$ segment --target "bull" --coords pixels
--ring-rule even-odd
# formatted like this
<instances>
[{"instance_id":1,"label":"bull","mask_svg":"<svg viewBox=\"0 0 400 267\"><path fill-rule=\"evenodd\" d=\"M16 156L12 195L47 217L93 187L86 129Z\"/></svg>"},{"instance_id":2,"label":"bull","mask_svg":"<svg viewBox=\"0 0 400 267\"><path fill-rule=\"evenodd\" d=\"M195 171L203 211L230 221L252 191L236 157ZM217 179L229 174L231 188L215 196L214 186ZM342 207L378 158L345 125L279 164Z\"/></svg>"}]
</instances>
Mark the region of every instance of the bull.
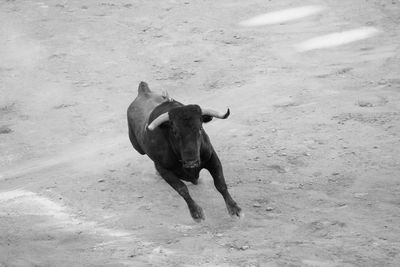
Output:
<instances>
[{"instance_id":1,"label":"bull","mask_svg":"<svg viewBox=\"0 0 400 267\"><path fill-rule=\"evenodd\" d=\"M208 170L212 177L216 188L223 196L229 215L241 217L241 209L233 199L228 191L221 163L202 125L210 121L214 118L224 119L228 118L230 111L222 113L209 109L203 109L197 105L185 105L166 96L152 92L146 82L140 82L138 90L138 95L130 105L127 111L129 138L134 149L142 155L147 155L154 163L156 169L162 178L186 201L192 218L197 222L204 220L205 216L203 210L191 197L187 187L182 180L197 184L200 172L203 168Z\"/></svg>"}]
</instances>

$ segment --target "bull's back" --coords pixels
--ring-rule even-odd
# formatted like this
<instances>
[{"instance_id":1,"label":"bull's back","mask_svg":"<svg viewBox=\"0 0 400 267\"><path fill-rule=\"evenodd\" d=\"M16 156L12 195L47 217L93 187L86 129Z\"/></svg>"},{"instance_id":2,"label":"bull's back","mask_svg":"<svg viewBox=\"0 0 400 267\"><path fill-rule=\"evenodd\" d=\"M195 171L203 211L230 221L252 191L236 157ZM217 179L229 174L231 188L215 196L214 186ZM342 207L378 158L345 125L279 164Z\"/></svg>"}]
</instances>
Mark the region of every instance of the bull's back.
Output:
<instances>
[{"instance_id":1,"label":"bull's back","mask_svg":"<svg viewBox=\"0 0 400 267\"><path fill-rule=\"evenodd\" d=\"M134 101L130 105L127 112L128 123L130 140L134 148L141 154L145 154L144 138L145 128L148 123L149 116L155 107L168 100L164 97L151 91L148 86L146 82L140 82L138 90L138 94Z\"/></svg>"}]
</instances>

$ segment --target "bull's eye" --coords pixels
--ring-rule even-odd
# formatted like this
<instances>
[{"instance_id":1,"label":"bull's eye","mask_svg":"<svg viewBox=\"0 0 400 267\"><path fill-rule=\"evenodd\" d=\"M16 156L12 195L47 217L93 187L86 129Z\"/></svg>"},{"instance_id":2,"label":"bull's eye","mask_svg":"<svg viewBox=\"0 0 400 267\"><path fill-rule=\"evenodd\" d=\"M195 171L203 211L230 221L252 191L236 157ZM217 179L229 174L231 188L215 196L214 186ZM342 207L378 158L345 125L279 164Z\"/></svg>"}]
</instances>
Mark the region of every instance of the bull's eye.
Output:
<instances>
[{"instance_id":1,"label":"bull's eye","mask_svg":"<svg viewBox=\"0 0 400 267\"><path fill-rule=\"evenodd\" d=\"M172 132L175 137L179 136L178 135L178 132L176 128L174 127L172 127Z\"/></svg>"}]
</instances>

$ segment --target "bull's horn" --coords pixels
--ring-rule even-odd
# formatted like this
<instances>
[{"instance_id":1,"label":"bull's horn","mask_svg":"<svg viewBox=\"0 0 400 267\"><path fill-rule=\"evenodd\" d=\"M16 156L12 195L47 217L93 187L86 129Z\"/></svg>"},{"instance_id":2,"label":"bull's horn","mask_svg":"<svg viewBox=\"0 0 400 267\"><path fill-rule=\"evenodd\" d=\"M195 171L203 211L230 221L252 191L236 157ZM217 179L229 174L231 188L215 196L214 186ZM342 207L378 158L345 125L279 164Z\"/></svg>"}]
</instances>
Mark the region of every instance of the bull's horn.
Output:
<instances>
[{"instance_id":1,"label":"bull's horn","mask_svg":"<svg viewBox=\"0 0 400 267\"><path fill-rule=\"evenodd\" d=\"M230 113L230 109L228 108L226 113L225 114L211 109L202 109L202 115L206 115L221 119L225 119L229 117Z\"/></svg>"},{"instance_id":2,"label":"bull's horn","mask_svg":"<svg viewBox=\"0 0 400 267\"><path fill-rule=\"evenodd\" d=\"M154 119L150 125L148 125L148 129L152 131L153 130L163 123L167 121L169 121L169 116L168 112L166 113L164 113L159 116L155 119Z\"/></svg>"}]
</instances>

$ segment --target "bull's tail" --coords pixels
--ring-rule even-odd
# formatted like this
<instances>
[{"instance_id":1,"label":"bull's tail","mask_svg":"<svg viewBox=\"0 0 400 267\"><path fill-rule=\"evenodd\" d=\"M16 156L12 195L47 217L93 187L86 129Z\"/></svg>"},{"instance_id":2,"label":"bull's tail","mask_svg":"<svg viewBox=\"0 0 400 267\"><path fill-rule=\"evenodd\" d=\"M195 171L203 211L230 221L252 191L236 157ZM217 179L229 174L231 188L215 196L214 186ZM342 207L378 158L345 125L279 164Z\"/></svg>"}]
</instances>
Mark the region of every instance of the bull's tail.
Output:
<instances>
[{"instance_id":1,"label":"bull's tail","mask_svg":"<svg viewBox=\"0 0 400 267\"><path fill-rule=\"evenodd\" d=\"M138 93L141 94L149 93L152 91L149 88L147 83L142 81L143 82L140 82L138 89Z\"/></svg>"}]
</instances>

